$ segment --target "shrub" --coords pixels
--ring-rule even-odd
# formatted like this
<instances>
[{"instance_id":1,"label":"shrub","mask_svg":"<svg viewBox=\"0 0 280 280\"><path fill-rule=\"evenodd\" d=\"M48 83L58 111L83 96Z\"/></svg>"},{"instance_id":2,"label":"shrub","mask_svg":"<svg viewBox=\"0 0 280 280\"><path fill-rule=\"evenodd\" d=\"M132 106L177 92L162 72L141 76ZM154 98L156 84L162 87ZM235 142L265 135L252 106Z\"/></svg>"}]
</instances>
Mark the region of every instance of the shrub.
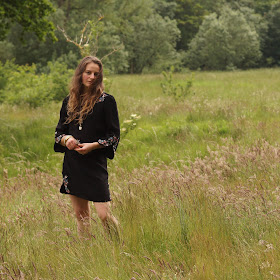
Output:
<instances>
[{"instance_id":1,"label":"shrub","mask_svg":"<svg viewBox=\"0 0 280 280\"><path fill-rule=\"evenodd\" d=\"M168 73L164 71L162 73L165 79L161 84L162 92L167 95L174 97L176 101L177 100L183 98L184 98L189 95L192 91L191 90L193 83L193 76L192 74L191 79L186 79L186 81L184 84L180 83L175 83L173 79L173 77L174 67L172 66L169 73Z\"/></svg>"},{"instance_id":2,"label":"shrub","mask_svg":"<svg viewBox=\"0 0 280 280\"><path fill-rule=\"evenodd\" d=\"M55 62L50 62L49 61L48 66L50 70L48 77L49 85L49 95L53 101L59 101L63 100L68 93L69 92L68 87L70 79L73 73L73 71L68 69L65 63Z\"/></svg>"},{"instance_id":3,"label":"shrub","mask_svg":"<svg viewBox=\"0 0 280 280\"><path fill-rule=\"evenodd\" d=\"M59 62L49 63L48 66L50 70L48 74L43 73L38 75L36 72L36 65L28 66L29 65L20 66L16 65L12 62L7 61L4 65L0 63L0 102L3 102L14 105L26 104L32 107L37 107L53 100L56 101L62 100L68 93L68 84L72 71L67 69L65 65Z\"/></svg>"}]
</instances>

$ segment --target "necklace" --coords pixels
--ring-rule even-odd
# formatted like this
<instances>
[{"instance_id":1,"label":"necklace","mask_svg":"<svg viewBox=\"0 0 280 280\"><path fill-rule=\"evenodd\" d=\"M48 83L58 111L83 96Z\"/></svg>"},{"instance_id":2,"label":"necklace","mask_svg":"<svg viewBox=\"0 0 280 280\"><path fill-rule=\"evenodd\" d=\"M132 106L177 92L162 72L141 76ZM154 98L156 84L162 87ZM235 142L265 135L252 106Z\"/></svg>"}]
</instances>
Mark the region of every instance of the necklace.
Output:
<instances>
[{"instance_id":1,"label":"necklace","mask_svg":"<svg viewBox=\"0 0 280 280\"><path fill-rule=\"evenodd\" d=\"M82 120L79 116L79 128L80 132L82 130L83 118ZM81 105L80 103L79 114L81 114Z\"/></svg>"}]
</instances>

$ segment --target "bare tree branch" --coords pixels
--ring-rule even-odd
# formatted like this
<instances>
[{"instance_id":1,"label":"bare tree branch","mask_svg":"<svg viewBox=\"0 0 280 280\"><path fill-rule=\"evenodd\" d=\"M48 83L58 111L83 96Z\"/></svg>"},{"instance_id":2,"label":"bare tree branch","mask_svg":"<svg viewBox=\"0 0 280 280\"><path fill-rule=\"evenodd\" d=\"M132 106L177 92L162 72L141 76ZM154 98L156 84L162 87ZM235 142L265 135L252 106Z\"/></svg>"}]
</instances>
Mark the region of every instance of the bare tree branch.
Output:
<instances>
[{"instance_id":1,"label":"bare tree branch","mask_svg":"<svg viewBox=\"0 0 280 280\"><path fill-rule=\"evenodd\" d=\"M72 43L81 49L83 48L81 45L76 42L77 40L76 38L76 41L71 40L67 34L66 34L65 30L61 28L57 25L58 30L60 30L63 34L67 41L67 42L71 42Z\"/></svg>"},{"instance_id":2,"label":"bare tree branch","mask_svg":"<svg viewBox=\"0 0 280 280\"><path fill-rule=\"evenodd\" d=\"M89 42L92 32L90 32L90 34L88 36L87 40L85 44L89 44Z\"/></svg>"},{"instance_id":3,"label":"bare tree branch","mask_svg":"<svg viewBox=\"0 0 280 280\"><path fill-rule=\"evenodd\" d=\"M87 21L82 31L80 42L79 44L81 45L83 41L84 36L84 32L85 33L88 23Z\"/></svg>"},{"instance_id":4,"label":"bare tree branch","mask_svg":"<svg viewBox=\"0 0 280 280\"><path fill-rule=\"evenodd\" d=\"M109 56L123 48L123 46L122 46L118 48L113 48L113 50L101 58L101 61L105 58Z\"/></svg>"},{"instance_id":5,"label":"bare tree branch","mask_svg":"<svg viewBox=\"0 0 280 280\"><path fill-rule=\"evenodd\" d=\"M90 22L90 20L86 22L81 32L81 36L78 44L78 38L76 34L75 39L75 41L70 38L67 34L65 30L57 25L58 30L62 32L67 41L68 42L72 43L79 48L82 55L89 55L89 51L91 56L92 55L96 55L100 46L98 44L100 33L103 32L98 29L98 24L104 17L103 15L99 15L99 17L94 24L91 20ZM113 46L112 51L107 54L100 59L104 59L109 56L123 48L123 45L118 48L117 48ZM93 41L92 43L89 41ZM90 49L92 50L90 53Z\"/></svg>"}]
</instances>

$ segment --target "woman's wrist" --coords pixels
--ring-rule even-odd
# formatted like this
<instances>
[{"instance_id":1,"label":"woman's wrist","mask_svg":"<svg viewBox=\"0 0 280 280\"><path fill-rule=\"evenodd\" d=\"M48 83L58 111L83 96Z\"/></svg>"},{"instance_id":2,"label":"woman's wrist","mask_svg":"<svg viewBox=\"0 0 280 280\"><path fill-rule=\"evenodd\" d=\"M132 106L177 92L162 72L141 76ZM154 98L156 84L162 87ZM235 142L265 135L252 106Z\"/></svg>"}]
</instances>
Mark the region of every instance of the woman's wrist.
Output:
<instances>
[{"instance_id":1,"label":"woman's wrist","mask_svg":"<svg viewBox=\"0 0 280 280\"><path fill-rule=\"evenodd\" d=\"M61 145L66 147L66 144L68 140L72 137L74 136L70 135L65 135L64 137L63 135L63 139L62 137L60 144L61 142Z\"/></svg>"},{"instance_id":2,"label":"woman's wrist","mask_svg":"<svg viewBox=\"0 0 280 280\"><path fill-rule=\"evenodd\" d=\"M103 147L102 145L101 145L97 142L93 142L92 145L92 150L99 149Z\"/></svg>"}]
</instances>

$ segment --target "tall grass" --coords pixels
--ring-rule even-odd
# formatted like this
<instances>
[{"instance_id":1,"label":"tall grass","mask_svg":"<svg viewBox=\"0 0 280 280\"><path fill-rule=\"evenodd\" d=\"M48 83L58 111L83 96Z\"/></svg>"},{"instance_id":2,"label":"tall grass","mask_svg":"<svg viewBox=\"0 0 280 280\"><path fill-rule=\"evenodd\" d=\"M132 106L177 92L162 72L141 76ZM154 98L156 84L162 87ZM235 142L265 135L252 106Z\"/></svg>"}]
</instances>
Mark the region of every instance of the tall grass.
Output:
<instances>
[{"instance_id":1,"label":"tall grass","mask_svg":"<svg viewBox=\"0 0 280 280\"><path fill-rule=\"evenodd\" d=\"M0 105L1 116L0 133L0 167L7 169L10 175L14 176L24 171L25 168L35 168L44 171L53 171L61 166L61 156L52 152L53 146L53 134L56 124L60 105L52 103L51 107L48 103L46 106L35 109L14 106Z\"/></svg>"},{"instance_id":2,"label":"tall grass","mask_svg":"<svg viewBox=\"0 0 280 280\"><path fill-rule=\"evenodd\" d=\"M156 165L160 163L170 164L178 159L186 160L207 155L207 146L212 147L221 142L223 138L229 138L243 146L252 144L257 139L265 139L272 143L277 142L279 129L278 120L280 100L279 93L280 82L277 78L279 70L268 70L264 69L251 71L196 73L194 77L193 94L184 101L177 102L171 98L163 95L159 84L163 78L159 75L128 75L112 77L113 83L110 91L117 99L121 122L134 113L141 115L142 117L137 128L127 135L120 143L118 156L113 164L130 170L146 165ZM16 174L15 165L22 162L18 157L24 157L33 164L34 168L46 168L53 172L58 167L62 156L52 153L53 135L59 115L60 104L54 104L35 109L23 107L0 106L1 117L0 130L0 160L2 167L9 169L9 173ZM178 74L174 76L178 80L184 80L184 74ZM135 151L137 151L137 160L135 160Z\"/></svg>"},{"instance_id":3,"label":"tall grass","mask_svg":"<svg viewBox=\"0 0 280 280\"><path fill-rule=\"evenodd\" d=\"M130 172L120 168L111 174L111 180L113 201L112 210L121 223L122 243L117 243L110 240L103 232L95 213L92 214L92 240L81 241L77 236L74 218L68 198L57 193L60 178L44 173L31 171L22 177L4 179L1 191L1 243L0 271L3 277L18 279L269 279L280 275L279 250L280 216L279 203L280 195L278 166L276 165L280 152L280 147L273 146L264 141L258 141L250 148L242 149L238 146L227 143L216 151L209 150L209 156L203 159L198 158L180 170L164 165L153 168L143 167Z\"/></svg>"},{"instance_id":4,"label":"tall grass","mask_svg":"<svg viewBox=\"0 0 280 280\"><path fill-rule=\"evenodd\" d=\"M121 122L134 113L141 114L138 126L121 140L116 157L109 165L111 193L113 198L112 211L121 223L121 243L112 240L105 234L96 214L92 211L92 239L80 240L77 235L74 215L68 197L57 193L61 182L60 170L62 155L52 153L53 133L58 117L60 104L30 110L25 108L1 106L0 145L1 156L0 205L0 279L193 279L280 279L280 225L279 132L279 70L263 70L256 71L196 73L193 88L195 93L182 102L177 102L161 94L160 85L161 75L127 76L114 76L111 92L118 102ZM178 73L177 80L184 79L184 75Z\"/></svg>"}]
</instances>

